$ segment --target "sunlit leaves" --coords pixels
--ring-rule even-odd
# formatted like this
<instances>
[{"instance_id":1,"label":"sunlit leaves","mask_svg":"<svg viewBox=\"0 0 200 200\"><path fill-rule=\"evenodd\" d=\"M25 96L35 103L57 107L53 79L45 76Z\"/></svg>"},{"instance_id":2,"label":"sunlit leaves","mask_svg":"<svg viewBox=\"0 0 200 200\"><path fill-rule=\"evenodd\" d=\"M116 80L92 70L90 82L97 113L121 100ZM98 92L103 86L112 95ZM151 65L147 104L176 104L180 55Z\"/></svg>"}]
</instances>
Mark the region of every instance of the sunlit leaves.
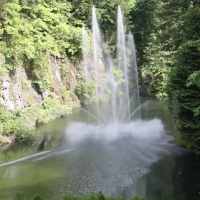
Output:
<instances>
[{"instance_id":1,"label":"sunlit leaves","mask_svg":"<svg viewBox=\"0 0 200 200\"><path fill-rule=\"evenodd\" d=\"M80 50L80 29L76 29L72 25L67 24L67 20L70 15L69 13L70 9L70 4L64 1L54 1L43 0L29 3L23 2L20 5L17 0L7 4L8 6L7 10L8 14L7 19L7 26L5 27L5 31L7 35L8 48L7 51L7 57L12 57L15 51L15 57L22 58L24 54L29 58L33 58L41 52L43 53L50 54L57 56L62 52L66 50L71 53L74 54Z\"/></svg>"},{"instance_id":2,"label":"sunlit leaves","mask_svg":"<svg viewBox=\"0 0 200 200\"><path fill-rule=\"evenodd\" d=\"M200 89L200 70L198 71L197 71L193 73L188 77L188 81L189 81L187 84L188 87L192 85L193 84L197 85Z\"/></svg>"},{"instance_id":3,"label":"sunlit leaves","mask_svg":"<svg viewBox=\"0 0 200 200\"><path fill-rule=\"evenodd\" d=\"M187 82L186 86L189 87L193 85L196 85L199 89L200 87L200 70L199 70L197 71L196 71L189 76L188 79L188 84ZM198 107L194 109L194 115L196 116L200 115L200 106L198 106ZM200 105L200 101L199 104L197 105Z\"/></svg>"}]
</instances>

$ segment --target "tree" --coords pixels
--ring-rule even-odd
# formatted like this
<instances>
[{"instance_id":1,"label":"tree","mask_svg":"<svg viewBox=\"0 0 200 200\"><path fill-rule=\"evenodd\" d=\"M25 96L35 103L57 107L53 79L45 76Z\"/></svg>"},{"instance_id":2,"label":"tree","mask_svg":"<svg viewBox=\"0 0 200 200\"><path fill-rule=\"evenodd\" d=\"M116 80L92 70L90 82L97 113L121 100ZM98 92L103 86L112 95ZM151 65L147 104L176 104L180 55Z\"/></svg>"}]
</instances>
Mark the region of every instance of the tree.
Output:
<instances>
[{"instance_id":1,"label":"tree","mask_svg":"<svg viewBox=\"0 0 200 200\"><path fill-rule=\"evenodd\" d=\"M187 12L186 11L183 17L184 19L184 29L182 33L183 43L179 48L177 53L175 57L175 64L171 72L169 81L168 86L168 93L172 108L174 114L177 120L177 126L182 136L183 142L188 148L193 148L196 153L200 154L200 116L198 115L194 116L194 110L199 106L200 92L199 88L196 84L187 87L186 83L187 83L188 76L194 72L199 70L200 62L200 51L195 47L188 45L188 42L198 40L200 36L200 3L196 4L189 4Z\"/></svg>"},{"instance_id":2,"label":"tree","mask_svg":"<svg viewBox=\"0 0 200 200\"><path fill-rule=\"evenodd\" d=\"M133 29L137 50L138 61L140 72L140 85L147 90L148 95L157 97L158 98L165 97L166 93L165 89L169 71L170 71L169 65L171 65L172 59L172 48L166 48L170 40L166 38L172 37L168 34L164 39L163 36L166 30L163 25L166 21L166 17L161 13L165 12L164 10L164 5L166 4L161 1L153 0L149 1L145 0L138 0L135 4L130 13L134 25Z\"/></svg>"},{"instance_id":3,"label":"tree","mask_svg":"<svg viewBox=\"0 0 200 200\"><path fill-rule=\"evenodd\" d=\"M133 28L133 32L135 36L138 58L138 62L141 74L141 78L140 82L142 87L146 88L148 95L160 98L167 96L166 89L166 85L168 77L172 68L174 64L174 56L176 52L180 46L184 41L182 35L185 29L184 25L185 18L183 17L192 4L192 1L174 0L163 1L153 0L149 1L143 0L138 0L133 8L130 12L134 26Z\"/></svg>"},{"instance_id":4,"label":"tree","mask_svg":"<svg viewBox=\"0 0 200 200\"><path fill-rule=\"evenodd\" d=\"M192 85L196 85L199 89L200 87L200 70L198 71L196 71L193 73L188 77L188 81L189 81L186 86L190 87ZM200 104L199 102L198 107L197 107L192 111L194 111L194 115L197 116L199 116L200 114Z\"/></svg>"},{"instance_id":5,"label":"tree","mask_svg":"<svg viewBox=\"0 0 200 200\"><path fill-rule=\"evenodd\" d=\"M157 0L137 0L134 7L131 8L129 15L130 15L130 19L132 22L134 26L132 30L134 35L138 53L138 58L141 59L140 63L143 63L144 55L144 51L149 41L149 38L150 36L154 31L156 27L156 22L155 15L157 8Z\"/></svg>"}]
</instances>

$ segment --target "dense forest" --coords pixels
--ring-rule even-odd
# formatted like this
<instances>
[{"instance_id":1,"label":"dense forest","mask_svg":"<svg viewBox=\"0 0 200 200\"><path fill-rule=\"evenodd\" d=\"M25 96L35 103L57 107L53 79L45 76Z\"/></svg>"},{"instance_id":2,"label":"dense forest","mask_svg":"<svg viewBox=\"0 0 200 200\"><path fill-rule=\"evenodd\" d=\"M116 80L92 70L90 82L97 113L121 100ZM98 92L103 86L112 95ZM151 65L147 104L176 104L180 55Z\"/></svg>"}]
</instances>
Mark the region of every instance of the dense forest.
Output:
<instances>
[{"instance_id":1,"label":"dense forest","mask_svg":"<svg viewBox=\"0 0 200 200\"><path fill-rule=\"evenodd\" d=\"M117 7L120 3L126 25L126 29L131 30L135 38L139 75L140 89L144 95L167 101L170 110L174 117L174 121L182 137L182 142L188 149L193 149L195 153L200 154L200 0L114 0L92 0L9 0L0 0L0 142L5 144L5 139L14 135L16 140L25 142L29 135L30 131L37 125L68 114L74 107L79 106L83 95L83 89L80 65L82 58L82 49L81 32L83 24L91 29L91 14L92 6L95 6L102 31L103 39L110 52L116 53L116 38L115 34L116 26ZM94 87L91 83L89 98L94 98L95 94Z\"/></svg>"}]
</instances>

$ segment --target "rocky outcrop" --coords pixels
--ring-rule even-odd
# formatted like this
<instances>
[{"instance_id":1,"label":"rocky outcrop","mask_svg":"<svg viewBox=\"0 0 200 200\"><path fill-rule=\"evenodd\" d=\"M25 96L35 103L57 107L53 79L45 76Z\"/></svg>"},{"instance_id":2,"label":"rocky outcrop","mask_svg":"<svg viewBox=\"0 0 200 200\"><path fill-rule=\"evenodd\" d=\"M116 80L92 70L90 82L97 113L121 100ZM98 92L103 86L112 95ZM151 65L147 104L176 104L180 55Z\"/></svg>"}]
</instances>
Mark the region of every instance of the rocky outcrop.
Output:
<instances>
[{"instance_id":1,"label":"rocky outcrop","mask_svg":"<svg viewBox=\"0 0 200 200\"><path fill-rule=\"evenodd\" d=\"M15 110L22 110L27 108L28 106L28 104L24 99L22 95L22 83L21 79L23 76L26 80L27 77L24 69L20 67L19 67L15 69L15 72L11 78L12 78L11 91L12 91L13 99L15 106Z\"/></svg>"},{"instance_id":2,"label":"rocky outcrop","mask_svg":"<svg viewBox=\"0 0 200 200\"><path fill-rule=\"evenodd\" d=\"M73 67L75 66L70 63L66 63L65 67L63 67L63 74L67 74L63 77L63 82L68 90L73 89L75 89L78 83L77 80L77 74L78 72L76 70L77 66L76 68Z\"/></svg>"},{"instance_id":3,"label":"rocky outcrop","mask_svg":"<svg viewBox=\"0 0 200 200\"><path fill-rule=\"evenodd\" d=\"M0 98L0 103L4 105L8 110L13 111L20 110L24 110L29 107L32 103L37 103L42 101L42 99L41 95L37 93L37 92L32 86L31 82L28 78L25 71L23 67L16 67L11 76L9 76L7 72L0 76L1 85L0 90L1 95Z\"/></svg>"},{"instance_id":4,"label":"rocky outcrop","mask_svg":"<svg viewBox=\"0 0 200 200\"><path fill-rule=\"evenodd\" d=\"M5 63L5 58L0 52L0 67L2 67Z\"/></svg>"},{"instance_id":5,"label":"rocky outcrop","mask_svg":"<svg viewBox=\"0 0 200 200\"><path fill-rule=\"evenodd\" d=\"M58 94L62 91L63 85L61 78L60 70L61 70L60 64L60 60L55 57L50 57L49 62L50 69L50 73L53 79L54 91Z\"/></svg>"},{"instance_id":6,"label":"rocky outcrop","mask_svg":"<svg viewBox=\"0 0 200 200\"><path fill-rule=\"evenodd\" d=\"M31 106L42 103L43 99L50 95L50 91L45 91L42 93L38 92L36 87L28 77L24 68L19 66L14 69L11 75L5 72L0 75L0 104L3 104L6 108L6 109L11 111L24 110ZM49 57L49 73L53 80L52 89L51 93L55 93L60 101L61 101L62 94L64 90L72 90L71 96L72 101L79 101L73 91L76 87L77 83L77 78L76 80L77 75L76 68L70 63L61 63L61 59L54 57ZM0 67L6 62L0 57ZM61 68L61 64L63 65ZM62 72L62 77L61 75Z\"/></svg>"},{"instance_id":7,"label":"rocky outcrop","mask_svg":"<svg viewBox=\"0 0 200 200\"><path fill-rule=\"evenodd\" d=\"M11 86L11 80L8 74L2 74L0 78L1 86L0 95L1 93L0 99L0 103L4 105L8 110L13 111L15 110L15 106L13 102L10 100L11 96L11 89L10 84Z\"/></svg>"}]
</instances>

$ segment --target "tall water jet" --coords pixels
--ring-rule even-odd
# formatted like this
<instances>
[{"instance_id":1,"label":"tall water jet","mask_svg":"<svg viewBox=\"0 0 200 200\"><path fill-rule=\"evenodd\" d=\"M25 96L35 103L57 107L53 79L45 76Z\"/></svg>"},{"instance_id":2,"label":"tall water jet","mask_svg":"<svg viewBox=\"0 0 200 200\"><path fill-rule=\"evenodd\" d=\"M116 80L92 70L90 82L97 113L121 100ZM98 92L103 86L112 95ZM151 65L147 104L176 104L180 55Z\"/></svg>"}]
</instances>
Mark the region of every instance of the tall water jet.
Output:
<instances>
[{"instance_id":1,"label":"tall water jet","mask_svg":"<svg viewBox=\"0 0 200 200\"><path fill-rule=\"evenodd\" d=\"M135 91L136 95L136 99L138 102L138 108L139 112L138 110L139 119L141 120L141 116L140 101L139 87L138 76L138 72L137 63L136 52L134 38L133 34L129 31L129 33L127 43L127 47L129 51L127 56L129 60L129 64L132 71L132 73L131 77L133 77L133 79L131 80L133 83L134 88L132 89Z\"/></svg>"},{"instance_id":2,"label":"tall water jet","mask_svg":"<svg viewBox=\"0 0 200 200\"><path fill-rule=\"evenodd\" d=\"M88 56L88 42L89 44L88 38L88 34L87 34L85 26L83 26L82 29L82 48L83 62L83 66L85 79L86 87L86 96L87 94L86 100L87 105L89 105L89 99L87 97L89 97L88 86L89 81L88 78L89 75L87 63L86 61ZM89 114L88 115L88 120L90 124L90 119ZM89 113L89 106L87 107L88 109L88 113Z\"/></svg>"},{"instance_id":3,"label":"tall water jet","mask_svg":"<svg viewBox=\"0 0 200 200\"><path fill-rule=\"evenodd\" d=\"M123 71L125 79L125 83L122 87L122 90L125 91L125 104L127 105L127 109L126 107L123 117L122 115L122 122L125 115L127 111L128 115L128 119L130 119L130 110L129 93L129 82L127 61L126 52L126 47L125 38L124 27L123 18L120 6L118 6L117 26L117 48L118 64L118 68Z\"/></svg>"},{"instance_id":4,"label":"tall water jet","mask_svg":"<svg viewBox=\"0 0 200 200\"><path fill-rule=\"evenodd\" d=\"M96 13L95 8L92 8L92 29L93 63L93 71L95 75L96 90L97 102L96 107L93 105L91 105L92 109L96 109L98 111L98 122L103 125L113 124L117 124L120 126L128 122L130 123L131 119L140 109L139 92L138 81L137 74L138 76L133 35L130 33L127 41L124 29L123 17L120 7L118 5L117 25L117 68L114 62L112 56L104 52L102 43L101 34ZM110 97L110 106L102 106L99 101L100 95L100 90L102 90L102 86L107 90ZM85 40L86 31L83 26L83 60L87 57L84 49L86 45ZM130 80L132 81L130 85L134 85L131 92L134 93L133 97L138 100L134 101L130 97L129 89ZM84 68L85 74L88 74L87 69ZM141 119L140 111L139 113L139 118ZM85 68L88 65L84 64ZM133 73L129 78L132 71ZM132 108L135 106L136 104L136 108ZM105 78L105 73L107 78ZM102 79L104 83L102 84Z\"/></svg>"},{"instance_id":5,"label":"tall water jet","mask_svg":"<svg viewBox=\"0 0 200 200\"><path fill-rule=\"evenodd\" d=\"M120 122L118 121L117 104L117 98L118 86L119 88L117 81L115 80L113 68L114 65L113 60L111 57L112 56L107 56L107 60L106 65L107 63L108 67L107 82L112 91L111 98L112 114L111 123L116 123Z\"/></svg>"},{"instance_id":6,"label":"tall water jet","mask_svg":"<svg viewBox=\"0 0 200 200\"><path fill-rule=\"evenodd\" d=\"M96 89L97 99L98 113L99 119L100 117L99 100L99 73L98 64L98 60L101 55L102 48L101 47L101 35L96 14L95 8L93 5L92 12L92 30L93 46L94 65L95 73Z\"/></svg>"},{"instance_id":7,"label":"tall water jet","mask_svg":"<svg viewBox=\"0 0 200 200\"><path fill-rule=\"evenodd\" d=\"M85 26L83 26L82 29L82 48L83 62L83 66L85 79L86 85L87 87L87 83L89 83L88 76L89 72L88 74L88 67L86 61L87 56L88 58L88 51L87 49L88 43L87 39L88 41L88 37ZM88 95L88 91L86 87L86 92Z\"/></svg>"},{"instance_id":8,"label":"tall water jet","mask_svg":"<svg viewBox=\"0 0 200 200\"><path fill-rule=\"evenodd\" d=\"M140 107L139 94L137 72L137 65L136 60L134 43L132 34L130 32L127 42L126 40L124 28L123 18L120 6L118 6L117 25L117 64L118 68L114 67L114 62L111 55L109 55L103 51L102 44L101 34L96 13L94 6L93 5L92 12L92 35L93 57L93 72L90 72L96 75L92 78L95 82L96 92L96 109L98 112L98 121L102 124L116 123L119 124L130 122L132 116L135 115L135 109L133 113L130 103L131 101L129 90L129 79L133 78L132 83L134 86L131 92L136 94L132 95L137 97L137 107ZM103 108L100 104L100 92L102 85L103 75L101 74L106 74L107 83L104 84L107 89L111 91L110 94L111 105ZM87 78L87 74L89 74L85 60L88 55L86 51L86 31L84 26L82 30L83 31L82 35L83 41L82 43L83 47L83 58L85 78L86 86L88 82ZM117 70L120 75L120 80L115 80L119 78L117 78L115 75ZM102 62L104 66L103 70L101 69ZM129 76L132 71L134 75ZM139 117L141 120L141 115L139 111ZM91 109L95 109L94 105L90 105L94 108ZM127 69L129 65L130 69Z\"/></svg>"}]
</instances>

